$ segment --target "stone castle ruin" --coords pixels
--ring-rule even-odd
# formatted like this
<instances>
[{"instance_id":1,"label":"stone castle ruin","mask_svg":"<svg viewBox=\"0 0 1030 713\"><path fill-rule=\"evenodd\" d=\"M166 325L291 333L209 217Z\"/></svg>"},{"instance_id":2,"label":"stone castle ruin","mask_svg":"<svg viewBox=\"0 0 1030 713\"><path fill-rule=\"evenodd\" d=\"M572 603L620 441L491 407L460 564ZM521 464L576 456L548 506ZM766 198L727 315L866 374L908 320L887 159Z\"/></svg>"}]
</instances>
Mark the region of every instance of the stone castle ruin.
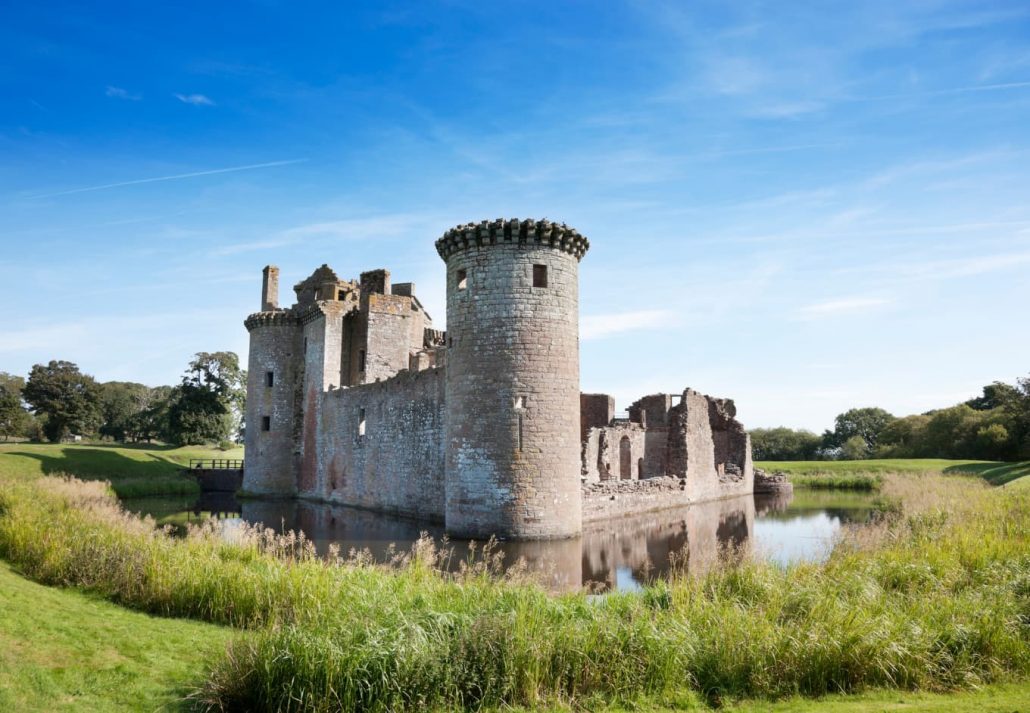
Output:
<instances>
[{"instance_id":1,"label":"stone castle ruin","mask_svg":"<svg viewBox=\"0 0 1030 713\"><path fill-rule=\"evenodd\" d=\"M499 220L453 227L435 243L446 266L447 332L436 330L410 283L392 283L387 270L364 272L358 280L343 280L325 264L294 287L296 302L286 309L278 305L278 267L265 267L261 310L245 319L250 338L247 394L245 490L249 495L314 499L441 522L454 537L526 539L571 537L580 534L585 522L753 492L754 477L749 439L730 400L710 398L687 388L681 395L655 394L631 404L628 418L616 418L613 398L602 394L582 394L579 387L578 266L590 243L577 230L547 221Z\"/></svg>"}]
</instances>

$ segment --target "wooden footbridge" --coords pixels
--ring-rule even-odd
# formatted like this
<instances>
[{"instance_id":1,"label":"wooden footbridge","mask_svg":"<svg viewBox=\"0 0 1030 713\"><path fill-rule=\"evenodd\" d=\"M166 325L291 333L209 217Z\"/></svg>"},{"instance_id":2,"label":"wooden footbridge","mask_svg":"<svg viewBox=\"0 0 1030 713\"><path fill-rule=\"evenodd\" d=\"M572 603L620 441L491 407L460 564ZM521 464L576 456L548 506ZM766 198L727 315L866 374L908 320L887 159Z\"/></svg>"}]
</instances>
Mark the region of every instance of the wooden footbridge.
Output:
<instances>
[{"instance_id":1,"label":"wooden footbridge","mask_svg":"<svg viewBox=\"0 0 1030 713\"><path fill-rule=\"evenodd\" d=\"M197 479L202 492L229 492L234 493L242 487L244 468L244 459L190 459L188 469L184 472Z\"/></svg>"}]
</instances>

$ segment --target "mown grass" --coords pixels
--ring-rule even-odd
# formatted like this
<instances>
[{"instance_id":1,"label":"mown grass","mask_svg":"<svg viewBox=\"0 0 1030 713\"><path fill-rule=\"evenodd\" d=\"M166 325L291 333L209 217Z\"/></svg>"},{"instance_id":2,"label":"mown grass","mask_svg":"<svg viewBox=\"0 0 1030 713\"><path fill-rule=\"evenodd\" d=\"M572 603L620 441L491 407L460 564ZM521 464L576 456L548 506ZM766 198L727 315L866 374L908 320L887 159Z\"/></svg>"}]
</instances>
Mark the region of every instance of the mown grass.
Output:
<instances>
[{"instance_id":1,"label":"mown grass","mask_svg":"<svg viewBox=\"0 0 1030 713\"><path fill-rule=\"evenodd\" d=\"M796 487L819 489L879 490L885 474L894 473L920 474L925 473L942 473L948 475L976 475L992 485L1001 485L1017 481L1030 474L1030 462L1010 463L983 461L932 459L881 459L875 460L831 461L759 461L755 466L770 472L785 472Z\"/></svg>"},{"instance_id":2,"label":"mown grass","mask_svg":"<svg viewBox=\"0 0 1030 713\"><path fill-rule=\"evenodd\" d=\"M131 611L81 593L45 587L24 579L0 562L0 711L153 711L161 708L176 707L203 676L212 659L221 654L233 633L230 629L192 621L157 618Z\"/></svg>"},{"instance_id":3,"label":"mown grass","mask_svg":"<svg viewBox=\"0 0 1030 713\"><path fill-rule=\"evenodd\" d=\"M243 449L224 451L203 447L167 447L150 444L46 444L10 443L0 445L0 478L19 479L34 478L44 475L71 475L84 480L107 480L119 496L125 498L158 495L196 495L200 490L195 480L182 474L181 469L187 466L191 458L217 458L238 459L243 457Z\"/></svg>"},{"instance_id":4,"label":"mown grass","mask_svg":"<svg viewBox=\"0 0 1030 713\"><path fill-rule=\"evenodd\" d=\"M990 489L976 480L922 476L885 479L884 496L895 503L891 517L852 531L824 565L800 564L785 568L748 560L629 593L593 599L581 594L550 595L518 572L498 578L488 565L473 565L450 577L438 572L438 554L427 541L386 569L363 559L317 559L305 540L248 530L232 543L203 528L178 541L123 513L99 485L53 479L0 483L0 553L39 581L80 586L125 605L161 614L187 616L252 628L213 669L194 701L210 707L241 710L379 710L551 705L673 705L701 700L714 704L737 698L771 699L884 688L944 691L1030 675L1030 490Z\"/></svg>"}]
</instances>

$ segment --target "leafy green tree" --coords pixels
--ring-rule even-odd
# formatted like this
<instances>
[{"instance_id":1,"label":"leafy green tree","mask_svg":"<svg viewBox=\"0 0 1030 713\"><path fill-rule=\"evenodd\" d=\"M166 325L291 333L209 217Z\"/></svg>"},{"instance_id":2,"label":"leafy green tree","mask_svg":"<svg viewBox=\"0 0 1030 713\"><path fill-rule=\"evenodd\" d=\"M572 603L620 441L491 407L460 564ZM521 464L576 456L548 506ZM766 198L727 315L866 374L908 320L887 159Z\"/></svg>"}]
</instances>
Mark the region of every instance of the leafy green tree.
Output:
<instances>
[{"instance_id":1,"label":"leafy green tree","mask_svg":"<svg viewBox=\"0 0 1030 713\"><path fill-rule=\"evenodd\" d=\"M33 366L23 392L25 400L37 414L45 416L44 431L48 441L57 442L71 433L86 435L94 433L101 423L100 388L92 376L82 374L76 364L65 361L50 361L46 366L39 364Z\"/></svg>"},{"instance_id":2,"label":"leafy green tree","mask_svg":"<svg viewBox=\"0 0 1030 713\"><path fill-rule=\"evenodd\" d=\"M136 436L139 415L148 403L150 388L142 384L127 382L106 382L101 384L101 407L103 422L100 428L100 434L118 441L123 441Z\"/></svg>"},{"instance_id":3,"label":"leafy green tree","mask_svg":"<svg viewBox=\"0 0 1030 713\"><path fill-rule=\"evenodd\" d=\"M994 460L1003 458L1008 455L1010 436L1005 426L999 423L994 423L979 428L976 432L975 441L977 453L975 457Z\"/></svg>"},{"instance_id":4,"label":"leafy green tree","mask_svg":"<svg viewBox=\"0 0 1030 713\"><path fill-rule=\"evenodd\" d=\"M231 352L197 353L186 372L169 409L169 434L172 441L181 445L198 444L228 440L239 430L242 419L245 397L245 372L240 368L237 355Z\"/></svg>"},{"instance_id":5,"label":"leafy green tree","mask_svg":"<svg viewBox=\"0 0 1030 713\"><path fill-rule=\"evenodd\" d=\"M749 432L751 437L753 456L755 460L777 461L790 460L814 460L823 440L817 435L807 430L796 430L784 427L767 429L754 429Z\"/></svg>"},{"instance_id":6,"label":"leafy green tree","mask_svg":"<svg viewBox=\"0 0 1030 713\"><path fill-rule=\"evenodd\" d=\"M982 395L964 403L977 411L987 411L1008 406L1019 400L1021 395L1018 387L1000 381L996 381L991 384L984 386Z\"/></svg>"},{"instance_id":7,"label":"leafy green tree","mask_svg":"<svg viewBox=\"0 0 1030 713\"><path fill-rule=\"evenodd\" d=\"M878 456L888 458L909 458L923 456L923 442L926 426L930 419L928 415L911 415L895 419L885 426L878 435L876 452Z\"/></svg>"},{"instance_id":8,"label":"leafy green tree","mask_svg":"<svg viewBox=\"0 0 1030 713\"><path fill-rule=\"evenodd\" d=\"M880 432L896 418L882 408L855 408L838 415L835 420L835 430L824 434L825 445L829 447L841 447L850 439L855 436L860 436L868 448L876 447Z\"/></svg>"},{"instance_id":9,"label":"leafy green tree","mask_svg":"<svg viewBox=\"0 0 1030 713\"><path fill-rule=\"evenodd\" d=\"M149 390L146 396L146 402L135 417L133 427L135 439L149 442L155 439L174 441L170 434L169 412L172 404L179 394L178 388L169 386L158 386Z\"/></svg>"},{"instance_id":10,"label":"leafy green tree","mask_svg":"<svg viewBox=\"0 0 1030 713\"><path fill-rule=\"evenodd\" d=\"M869 446L861 435L853 435L846 440L842 445L840 451L840 457L844 460L859 460L867 458L869 454Z\"/></svg>"},{"instance_id":11,"label":"leafy green tree","mask_svg":"<svg viewBox=\"0 0 1030 713\"><path fill-rule=\"evenodd\" d=\"M31 416L23 405L23 399L24 379L4 372L0 372L0 435L5 441L14 436L25 436L31 421Z\"/></svg>"}]
</instances>

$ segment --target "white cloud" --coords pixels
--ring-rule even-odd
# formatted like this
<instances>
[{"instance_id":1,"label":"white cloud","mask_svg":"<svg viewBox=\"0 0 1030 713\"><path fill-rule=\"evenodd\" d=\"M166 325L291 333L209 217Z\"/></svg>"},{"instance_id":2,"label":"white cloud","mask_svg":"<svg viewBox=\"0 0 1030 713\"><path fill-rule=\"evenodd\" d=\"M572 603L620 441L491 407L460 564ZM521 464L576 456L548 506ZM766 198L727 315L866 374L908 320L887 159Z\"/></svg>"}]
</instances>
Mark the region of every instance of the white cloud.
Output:
<instances>
[{"instance_id":1,"label":"white cloud","mask_svg":"<svg viewBox=\"0 0 1030 713\"><path fill-rule=\"evenodd\" d=\"M427 225L431 220L428 216L413 214L398 214L372 217L319 222L297 226L281 231L270 237L248 242L227 245L217 248L211 252L211 256L225 256L286 246L301 243L310 244L314 241L390 238L421 232L428 230Z\"/></svg>"},{"instance_id":2,"label":"white cloud","mask_svg":"<svg viewBox=\"0 0 1030 713\"><path fill-rule=\"evenodd\" d=\"M108 97L132 101L139 101L142 97L138 94L133 94L122 88L113 86L107 86L104 94Z\"/></svg>"},{"instance_id":3,"label":"white cloud","mask_svg":"<svg viewBox=\"0 0 1030 713\"><path fill-rule=\"evenodd\" d=\"M814 319L826 317L834 317L846 314L856 314L868 312L891 303L890 299L867 297L853 297L826 301L812 304L802 307L800 311L802 318L809 319Z\"/></svg>"},{"instance_id":4,"label":"white cloud","mask_svg":"<svg viewBox=\"0 0 1030 713\"><path fill-rule=\"evenodd\" d=\"M629 312L582 316L580 322L580 335L583 340L597 339L624 332L669 327L673 321L673 313L668 310L641 310Z\"/></svg>"},{"instance_id":5,"label":"white cloud","mask_svg":"<svg viewBox=\"0 0 1030 713\"><path fill-rule=\"evenodd\" d=\"M292 159L224 168L206 170L188 173L146 178L74 189L44 194L28 196L30 199L51 197L102 190L119 187L205 176L217 174L281 166L303 162L308 159Z\"/></svg>"},{"instance_id":6,"label":"white cloud","mask_svg":"<svg viewBox=\"0 0 1030 713\"><path fill-rule=\"evenodd\" d=\"M182 102L185 103L198 106L214 106L215 102L203 94L191 94L187 95L176 93L174 96Z\"/></svg>"}]
</instances>

